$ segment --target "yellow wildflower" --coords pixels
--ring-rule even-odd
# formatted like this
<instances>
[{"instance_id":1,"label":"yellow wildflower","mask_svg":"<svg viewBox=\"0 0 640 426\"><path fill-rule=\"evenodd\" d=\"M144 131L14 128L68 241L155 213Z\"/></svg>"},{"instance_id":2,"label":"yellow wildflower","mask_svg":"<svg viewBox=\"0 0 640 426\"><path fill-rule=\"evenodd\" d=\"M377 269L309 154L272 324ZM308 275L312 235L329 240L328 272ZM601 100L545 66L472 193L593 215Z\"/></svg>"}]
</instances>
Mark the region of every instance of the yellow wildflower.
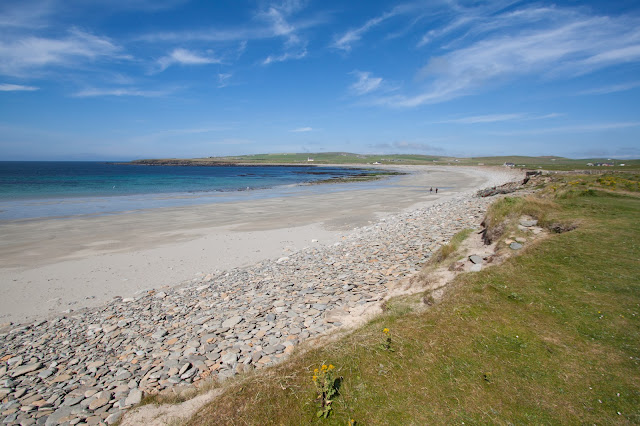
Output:
<instances>
[{"instance_id":1,"label":"yellow wildflower","mask_svg":"<svg viewBox=\"0 0 640 426\"><path fill-rule=\"evenodd\" d=\"M315 374L312 378L313 381L316 382L317 382L318 378Z\"/></svg>"},{"instance_id":2,"label":"yellow wildflower","mask_svg":"<svg viewBox=\"0 0 640 426\"><path fill-rule=\"evenodd\" d=\"M318 368L314 369L315 376L316 375L320 372L319 371Z\"/></svg>"},{"instance_id":3,"label":"yellow wildflower","mask_svg":"<svg viewBox=\"0 0 640 426\"><path fill-rule=\"evenodd\" d=\"M329 371L334 369L335 368L331 363L328 367L328 369Z\"/></svg>"},{"instance_id":4,"label":"yellow wildflower","mask_svg":"<svg viewBox=\"0 0 640 426\"><path fill-rule=\"evenodd\" d=\"M327 366L323 364L321 368L323 372L326 371L328 367Z\"/></svg>"},{"instance_id":5,"label":"yellow wildflower","mask_svg":"<svg viewBox=\"0 0 640 426\"><path fill-rule=\"evenodd\" d=\"M388 328L384 328L383 331L384 334L389 334L389 330Z\"/></svg>"}]
</instances>

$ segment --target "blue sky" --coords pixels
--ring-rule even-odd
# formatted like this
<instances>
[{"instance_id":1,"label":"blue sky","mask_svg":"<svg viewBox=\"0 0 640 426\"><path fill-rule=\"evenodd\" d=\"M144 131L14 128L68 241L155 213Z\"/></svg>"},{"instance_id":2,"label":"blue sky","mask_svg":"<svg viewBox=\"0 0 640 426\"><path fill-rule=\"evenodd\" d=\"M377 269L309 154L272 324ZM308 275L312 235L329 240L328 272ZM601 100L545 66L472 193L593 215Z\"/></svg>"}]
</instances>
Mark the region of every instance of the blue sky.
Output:
<instances>
[{"instance_id":1,"label":"blue sky","mask_svg":"<svg viewBox=\"0 0 640 426\"><path fill-rule=\"evenodd\" d=\"M640 158L640 8L634 0L557 2L497 1L492 2L443 0L396 2L295 1L79 0L5 0L0 3L0 160L122 159L232 155L274 152L305 152L410 153L463 156L498 155L558 155L576 158L597 157Z\"/></svg>"}]
</instances>

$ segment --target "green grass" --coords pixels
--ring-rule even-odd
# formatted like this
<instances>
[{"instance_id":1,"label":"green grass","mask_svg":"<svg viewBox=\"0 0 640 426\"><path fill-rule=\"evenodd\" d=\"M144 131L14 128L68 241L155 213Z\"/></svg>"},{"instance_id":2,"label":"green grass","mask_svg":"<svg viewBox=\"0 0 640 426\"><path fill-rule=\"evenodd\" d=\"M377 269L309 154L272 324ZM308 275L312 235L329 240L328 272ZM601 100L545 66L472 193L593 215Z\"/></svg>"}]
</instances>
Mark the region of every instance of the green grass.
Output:
<instances>
[{"instance_id":1,"label":"green grass","mask_svg":"<svg viewBox=\"0 0 640 426\"><path fill-rule=\"evenodd\" d=\"M548 222L578 220L581 226L570 232L554 234L539 243L527 245L520 255L478 273L460 275L442 301L426 310L409 311L403 303L389 303L387 312L356 331L323 346L293 357L290 361L234 384L219 398L199 412L188 424L346 424L351 418L361 425L378 424L627 424L640 423L640 286L637 263L640 258L640 198L592 190L580 196L554 199L554 208L545 212ZM322 363L335 365L337 374L343 377L339 395L333 402L333 413L326 421L315 419L313 372ZM384 327L390 328L394 353L381 349Z\"/></svg>"},{"instance_id":2,"label":"green grass","mask_svg":"<svg viewBox=\"0 0 640 426\"><path fill-rule=\"evenodd\" d=\"M506 163L515 163L519 168L530 169L565 170L636 171L640 170L640 160L618 160L610 161L606 158L578 159L545 156L541 157L513 156L479 157L448 157L412 154L369 154L365 155L343 152L328 152L326 153L280 153L187 159L137 160L146 163L173 161L183 164L196 164L194 165L239 163L248 164L369 164L376 162L388 165L400 164L411 165L422 165L426 164L435 165L445 165L476 166L480 164L488 166L500 166ZM587 163L600 163L614 162L615 167L593 166L587 166ZM313 162L308 162L309 158L313 158Z\"/></svg>"}]
</instances>

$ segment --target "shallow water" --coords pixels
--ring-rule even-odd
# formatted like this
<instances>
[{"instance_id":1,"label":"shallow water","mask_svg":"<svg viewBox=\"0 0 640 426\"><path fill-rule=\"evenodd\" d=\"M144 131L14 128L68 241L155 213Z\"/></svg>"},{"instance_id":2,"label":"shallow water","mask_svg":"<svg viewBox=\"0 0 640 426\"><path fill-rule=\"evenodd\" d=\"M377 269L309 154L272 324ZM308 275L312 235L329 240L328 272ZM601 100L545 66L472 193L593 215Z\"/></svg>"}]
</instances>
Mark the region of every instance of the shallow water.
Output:
<instances>
[{"instance_id":1,"label":"shallow water","mask_svg":"<svg viewBox=\"0 0 640 426\"><path fill-rule=\"evenodd\" d=\"M30 219L45 217L61 217L75 215L102 215L134 210L225 202L273 196L274 192L264 190L277 188L279 194L294 191L299 184L362 173L365 171L351 168L290 166L196 166L190 167L130 165L98 162L0 162L0 220Z\"/></svg>"}]
</instances>

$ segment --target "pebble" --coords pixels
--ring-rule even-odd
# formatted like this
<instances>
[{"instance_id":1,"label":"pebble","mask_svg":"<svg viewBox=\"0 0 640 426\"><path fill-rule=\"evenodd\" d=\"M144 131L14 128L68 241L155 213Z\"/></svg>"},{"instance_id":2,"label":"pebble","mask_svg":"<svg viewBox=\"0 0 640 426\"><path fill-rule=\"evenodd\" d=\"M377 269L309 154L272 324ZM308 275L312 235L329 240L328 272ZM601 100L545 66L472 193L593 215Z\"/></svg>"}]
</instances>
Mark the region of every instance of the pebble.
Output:
<instances>
[{"instance_id":1,"label":"pebble","mask_svg":"<svg viewBox=\"0 0 640 426\"><path fill-rule=\"evenodd\" d=\"M275 260L264 261L248 267L213 272L160 291L143 291L130 298L115 298L103 306L75 311L51 319L3 328L0 337L0 421L10 424L114 424L125 410L139 403L144 395L196 383L208 377L223 380L241 372L268 367L285 359L300 342L331 332L342 325L341 317L380 302L387 293L390 284L415 274L436 250L462 229L478 227L491 200L467 192L454 195L429 206L390 216L370 225L353 230L338 243L328 246L316 244ZM491 186L508 180L508 175L495 175Z\"/></svg>"}]
</instances>

